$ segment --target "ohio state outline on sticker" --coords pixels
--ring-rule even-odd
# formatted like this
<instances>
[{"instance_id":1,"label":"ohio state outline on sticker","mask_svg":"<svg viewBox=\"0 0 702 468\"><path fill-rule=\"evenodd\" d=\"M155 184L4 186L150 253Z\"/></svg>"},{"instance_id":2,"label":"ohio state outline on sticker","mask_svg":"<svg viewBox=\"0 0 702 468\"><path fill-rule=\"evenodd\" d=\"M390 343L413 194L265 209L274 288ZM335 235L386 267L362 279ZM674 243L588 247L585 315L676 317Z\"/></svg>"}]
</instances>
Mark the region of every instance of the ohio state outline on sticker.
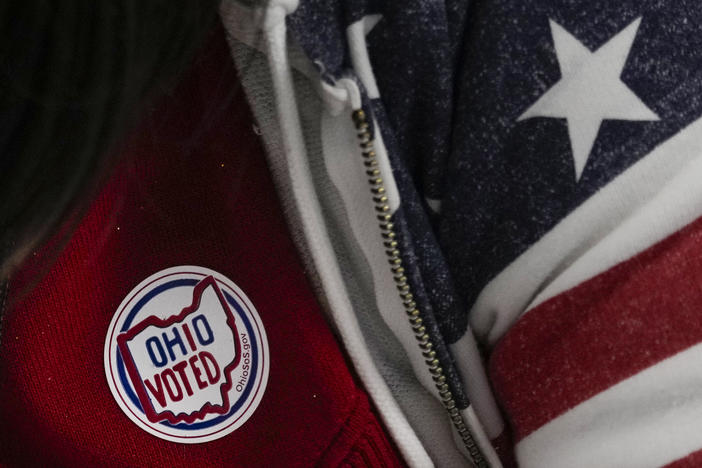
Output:
<instances>
[{"instance_id":1,"label":"ohio state outline on sticker","mask_svg":"<svg viewBox=\"0 0 702 468\"><path fill-rule=\"evenodd\" d=\"M109 386L118 404L128 417L144 430L164 439L187 443L207 442L223 436L240 427L250 416L259 404L267 382L269 366L268 346L263 325L252 303L233 282L219 273L200 267L185 266L167 269L149 277L131 291L117 310L108 331L105 349L105 367Z\"/></svg>"}]
</instances>

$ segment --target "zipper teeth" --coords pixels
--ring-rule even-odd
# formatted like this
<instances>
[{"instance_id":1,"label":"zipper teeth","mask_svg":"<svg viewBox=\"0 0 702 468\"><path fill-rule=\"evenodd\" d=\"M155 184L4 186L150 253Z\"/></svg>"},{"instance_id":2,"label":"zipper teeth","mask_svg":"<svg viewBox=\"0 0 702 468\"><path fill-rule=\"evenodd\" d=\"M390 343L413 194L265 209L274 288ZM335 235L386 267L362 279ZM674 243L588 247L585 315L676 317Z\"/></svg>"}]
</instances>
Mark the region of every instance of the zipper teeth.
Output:
<instances>
[{"instance_id":1,"label":"zipper teeth","mask_svg":"<svg viewBox=\"0 0 702 468\"><path fill-rule=\"evenodd\" d=\"M415 301L404 270L393 224L391 220L391 212L384 184L373 147L373 140L371 136L365 112L361 109L352 112L352 117L360 144L363 161L371 192L385 250L393 275L394 280L411 326L443 405L473 462L478 468L488 468L487 463L456 404L454 396L448 384L442 366L436 356L435 347L423 323L423 319Z\"/></svg>"}]
</instances>

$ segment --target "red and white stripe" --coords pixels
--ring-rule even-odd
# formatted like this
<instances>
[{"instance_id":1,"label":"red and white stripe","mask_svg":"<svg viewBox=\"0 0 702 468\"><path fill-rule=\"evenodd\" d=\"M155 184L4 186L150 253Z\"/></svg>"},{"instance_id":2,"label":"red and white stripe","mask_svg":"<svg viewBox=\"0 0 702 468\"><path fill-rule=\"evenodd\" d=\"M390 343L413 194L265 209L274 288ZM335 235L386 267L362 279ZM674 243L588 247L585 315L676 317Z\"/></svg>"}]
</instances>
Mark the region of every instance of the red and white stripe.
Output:
<instances>
[{"instance_id":1,"label":"red and white stripe","mask_svg":"<svg viewBox=\"0 0 702 468\"><path fill-rule=\"evenodd\" d=\"M490 371L497 395L511 422L517 443L516 453L520 466L559 467L592 466L641 467L666 465L702 448L702 219L692 224L632 258L541 304L524 315L497 344L491 356Z\"/></svg>"},{"instance_id":2,"label":"red and white stripe","mask_svg":"<svg viewBox=\"0 0 702 468\"><path fill-rule=\"evenodd\" d=\"M524 467L604 467L702 466L702 120L698 120L658 147L587 200L489 283L471 311L471 324L478 335L493 346L489 371L497 400L513 429L517 462Z\"/></svg>"}]
</instances>

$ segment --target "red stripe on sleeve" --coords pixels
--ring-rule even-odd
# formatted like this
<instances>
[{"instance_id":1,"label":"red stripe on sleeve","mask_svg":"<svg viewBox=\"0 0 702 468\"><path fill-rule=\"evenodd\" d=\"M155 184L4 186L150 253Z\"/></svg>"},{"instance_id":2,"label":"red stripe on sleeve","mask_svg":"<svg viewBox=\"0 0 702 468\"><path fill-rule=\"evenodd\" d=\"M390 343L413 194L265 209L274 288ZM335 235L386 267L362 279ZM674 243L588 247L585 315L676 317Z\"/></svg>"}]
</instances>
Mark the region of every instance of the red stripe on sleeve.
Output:
<instances>
[{"instance_id":1,"label":"red stripe on sleeve","mask_svg":"<svg viewBox=\"0 0 702 468\"><path fill-rule=\"evenodd\" d=\"M665 468L697 468L702 466L702 450L691 453L687 456L665 466Z\"/></svg>"},{"instance_id":2,"label":"red stripe on sleeve","mask_svg":"<svg viewBox=\"0 0 702 468\"><path fill-rule=\"evenodd\" d=\"M518 441L562 413L613 385L662 360L702 340L702 219L697 221L629 260L540 305L523 316L498 344L491 356L490 371L498 399L512 423Z\"/></svg>"}]
</instances>

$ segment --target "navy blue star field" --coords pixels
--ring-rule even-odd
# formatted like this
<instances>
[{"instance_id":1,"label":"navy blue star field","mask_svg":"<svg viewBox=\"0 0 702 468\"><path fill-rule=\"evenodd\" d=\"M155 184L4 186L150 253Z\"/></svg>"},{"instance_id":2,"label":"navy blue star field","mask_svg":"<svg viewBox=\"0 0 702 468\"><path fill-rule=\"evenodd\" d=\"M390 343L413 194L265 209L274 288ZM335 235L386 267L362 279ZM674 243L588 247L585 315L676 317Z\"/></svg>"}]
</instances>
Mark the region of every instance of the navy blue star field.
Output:
<instances>
[{"instance_id":1,"label":"navy blue star field","mask_svg":"<svg viewBox=\"0 0 702 468\"><path fill-rule=\"evenodd\" d=\"M591 195L702 114L702 3L694 1L532 1L494 0L480 3L469 20L463 59L464 67L459 78L459 95L453 130L453 146L447 168L439 237L460 292L468 304L473 302L483 287L506 266ZM640 17L640 23L622 70L621 80L641 102L640 107L649 109L658 116L658 120L603 120L580 178L576 178L568 121L564 118L535 117L519 120L520 116L562 78L550 23L555 22L593 53Z\"/></svg>"}]
</instances>

